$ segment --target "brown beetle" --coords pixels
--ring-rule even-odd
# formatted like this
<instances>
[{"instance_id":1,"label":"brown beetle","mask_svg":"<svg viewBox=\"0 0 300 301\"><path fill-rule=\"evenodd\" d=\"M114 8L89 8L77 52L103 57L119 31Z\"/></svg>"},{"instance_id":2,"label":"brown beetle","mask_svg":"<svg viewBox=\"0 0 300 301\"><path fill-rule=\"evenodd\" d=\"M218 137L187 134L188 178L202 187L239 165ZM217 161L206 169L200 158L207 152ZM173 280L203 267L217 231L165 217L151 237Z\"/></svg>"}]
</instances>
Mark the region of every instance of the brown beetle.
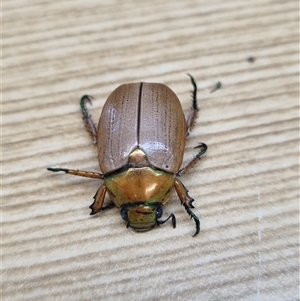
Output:
<instances>
[{"instance_id":1,"label":"brown beetle","mask_svg":"<svg viewBox=\"0 0 300 301\"><path fill-rule=\"evenodd\" d=\"M91 97L87 95L83 96L80 102L83 118L95 144L98 143L98 155L100 168L103 173L74 170L62 168L47 168L54 172L62 171L74 175L92 178L103 179L104 183L100 187L94 197L94 203L90 206L92 210L91 215L114 206L121 207L121 217L126 221L128 226L139 232L150 230L156 225L162 224L171 218L174 229L177 224L173 213L165 220L159 220L163 213L162 206L168 202L174 187L182 204L188 213L195 221L196 229L194 236L200 232L200 223L198 217L191 211L193 199L188 195L188 191L177 177L186 173L189 168L193 166L206 151L208 147L202 142L195 148L201 148L196 156L184 167L180 169L182 163L186 138L193 126L198 111L197 100L197 87L193 77L189 75L194 88L193 95L191 113L186 121L180 102L174 92L165 85L156 83L135 83L121 85L111 93L104 105L97 129L85 106L86 101L91 102ZM108 204L104 206L106 191L111 200Z\"/></svg>"}]
</instances>

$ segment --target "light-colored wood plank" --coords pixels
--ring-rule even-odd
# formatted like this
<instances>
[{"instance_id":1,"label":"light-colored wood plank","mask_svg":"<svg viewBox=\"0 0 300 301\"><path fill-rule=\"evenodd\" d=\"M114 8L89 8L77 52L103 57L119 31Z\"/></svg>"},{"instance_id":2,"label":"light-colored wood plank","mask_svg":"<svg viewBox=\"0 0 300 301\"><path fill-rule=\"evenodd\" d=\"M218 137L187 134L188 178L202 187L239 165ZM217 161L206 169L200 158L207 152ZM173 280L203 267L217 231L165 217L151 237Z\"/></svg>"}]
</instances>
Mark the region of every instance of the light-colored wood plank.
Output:
<instances>
[{"instance_id":1,"label":"light-colored wood plank","mask_svg":"<svg viewBox=\"0 0 300 301\"><path fill-rule=\"evenodd\" d=\"M299 300L299 111L299 32L298 1L252 1L222 0L149 1L145 3L135 0L98 1L92 0L78 1L12 0L2 3L3 24L2 47L3 55L2 100L2 300L273 300ZM194 223L190 221L175 195L165 207L165 215L173 212L177 218L177 227L174 231L169 223L139 235L126 227L116 208L90 218L88 208L99 185L98 181L47 172L45 167L58 166L98 171L97 153L84 129L78 103L80 97L87 93L96 98L91 109L94 119L98 119L105 100L111 91L122 83L143 81L165 83L177 93L185 112L189 112L191 84L185 73L191 73L198 82L201 111L194 130L189 138L185 160L193 155L193 146L202 141L209 145L208 152L194 169L182 179L195 199L195 213L201 218L201 234L193 239ZM210 93L217 81L221 81L222 89ZM249 56L256 58L252 64L246 60Z\"/></svg>"}]
</instances>

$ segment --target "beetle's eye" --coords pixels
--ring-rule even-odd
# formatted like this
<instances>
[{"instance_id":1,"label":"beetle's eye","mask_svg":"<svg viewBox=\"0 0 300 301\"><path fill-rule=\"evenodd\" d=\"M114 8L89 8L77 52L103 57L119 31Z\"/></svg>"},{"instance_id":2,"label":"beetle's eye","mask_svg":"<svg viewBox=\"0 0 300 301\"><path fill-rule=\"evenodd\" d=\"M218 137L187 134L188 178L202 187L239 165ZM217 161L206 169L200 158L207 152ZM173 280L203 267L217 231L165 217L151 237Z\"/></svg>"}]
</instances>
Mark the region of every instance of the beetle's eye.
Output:
<instances>
[{"instance_id":1,"label":"beetle's eye","mask_svg":"<svg viewBox=\"0 0 300 301\"><path fill-rule=\"evenodd\" d=\"M162 216L163 212L163 210L161 206L158 206L156 210L156 218L160 218Z\"/></svg>"},{"instance_id":2,"label":"beetle's eye","mask_svg":"<svg viewBox=\"0 0 300 301\"><path fill-rule=\"evenodd\" d=\"M123 220L128 221L128 216L127 209L126 208L122 208L121 211L121 216Z\"/></svg>"}]
</instances>

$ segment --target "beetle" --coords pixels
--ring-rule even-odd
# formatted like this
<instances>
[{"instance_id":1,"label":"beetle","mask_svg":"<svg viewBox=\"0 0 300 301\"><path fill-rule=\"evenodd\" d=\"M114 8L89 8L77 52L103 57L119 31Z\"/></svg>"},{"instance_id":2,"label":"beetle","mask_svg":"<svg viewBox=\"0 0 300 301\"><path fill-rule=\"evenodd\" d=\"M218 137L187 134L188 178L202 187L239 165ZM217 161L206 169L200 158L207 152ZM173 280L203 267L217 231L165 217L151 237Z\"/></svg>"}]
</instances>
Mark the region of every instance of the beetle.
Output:
<instances>
[{"instance_id":1,"label":"beetle","mask_svg":"<svg viewBox=\"0 0 300 301\"><path fill-rule=\"evenodd\" d=\"M200 220L192 211L194 199L189 196L187 189L178 178L186 173L200 158L207 151L207 144L201 143L195 147L200 149L194 158L181 168L184 153L186 138L191 131L199 110L197 102L197 86L193 77L188 74L193 86L191 111L186 121L179 99L171 89L164 84L139 82L121 85L112 92L104 105L97 128L87 110L86 103L91 103L92 96L84 95L79 102L86 127L95 144L97 144L99 164L102 173L62 168L46 168L50 171L55 172L61 171L73 175L104 180L94 197L94 201L90 207L92 215L115 206L121 209L121 217L127 222L127 226L138 232L143 232L151 229L156 225L160 225L171 219L174 229L176 225L176 219L174 213L164 220L160 219L163 213L162 206L167 203L174 188L188 215L195 221L196 229L195 236L200 232ZM108 204L104 205L105 196L108 192L110 200Z\"/></svg>"}]
</instances>

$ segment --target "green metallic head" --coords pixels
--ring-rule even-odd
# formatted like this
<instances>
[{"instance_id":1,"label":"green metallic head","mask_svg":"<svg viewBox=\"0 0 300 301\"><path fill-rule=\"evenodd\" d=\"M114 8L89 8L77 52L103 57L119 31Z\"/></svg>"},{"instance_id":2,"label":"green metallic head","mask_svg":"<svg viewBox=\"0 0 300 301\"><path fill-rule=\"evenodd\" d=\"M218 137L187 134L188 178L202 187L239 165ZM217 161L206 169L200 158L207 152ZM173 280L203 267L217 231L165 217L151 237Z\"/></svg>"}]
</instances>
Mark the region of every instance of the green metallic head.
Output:
<instances>
[{"instance_id":1,"label":"green metallic head","mask_svg":"<svg viewBox=\"0 0 300 301\"><path fill-rule=\"evenodd\" d=\"M176 223L175 217L172 213L166 220L162 221L158 220L162 215L163 212L162 207L159 203L137 203L133 204L124 204L121 208L121 216L124 220L128 222L127 226L132 228L138 232L144 232L152 229L156 225L162 224L172 217L173 225L175 229Z\"/></svg>"}]
</instances>

